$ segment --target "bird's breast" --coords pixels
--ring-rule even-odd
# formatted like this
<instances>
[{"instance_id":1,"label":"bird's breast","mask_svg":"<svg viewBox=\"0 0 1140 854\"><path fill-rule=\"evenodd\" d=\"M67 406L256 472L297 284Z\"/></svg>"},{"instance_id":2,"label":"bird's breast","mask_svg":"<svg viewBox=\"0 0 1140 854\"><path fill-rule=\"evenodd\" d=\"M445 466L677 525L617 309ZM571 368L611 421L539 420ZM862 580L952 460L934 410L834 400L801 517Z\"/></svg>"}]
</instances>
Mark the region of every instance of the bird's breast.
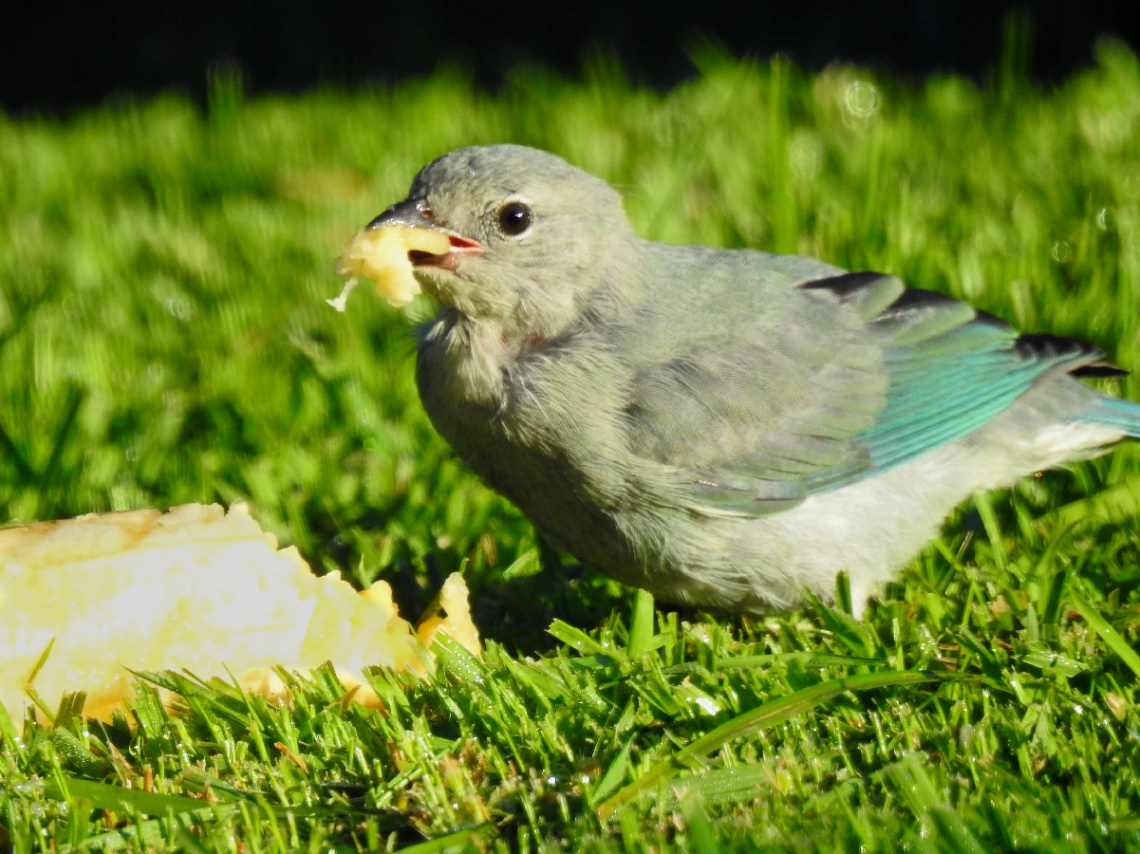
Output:
<instances>
[{"instance_id":1,"label":"bird's breast","mask_svg":"<svg viewBox=\"0 0 1140 854\"><path fill-rule=\"evenodd\" d=\"M621 494L621 466L613 464L629 444L620 412L623 382L617 366L589 341L572 338L533 348L517 346L497 330L469 322L439 322L422 337L417 362L417 379L423 403L436 428L472 469L516 501L531 487L565 490L578 486L597 497Z\"/></svg>"},{"instance_id":2,"label":"bird's breast","mask_svg":"<svg viewBox=\"0 0 1140 854\"><path fill-rule=\"evenodd\" d=\"M508 352L498 331L465 319L454 312L446 312L426 329L420 340L417 362L417 380L422 398L431 415L437 410L446 412L452 409L499 409L504 395L504 375L507 368Z\"/></svg>"}]
</instances>

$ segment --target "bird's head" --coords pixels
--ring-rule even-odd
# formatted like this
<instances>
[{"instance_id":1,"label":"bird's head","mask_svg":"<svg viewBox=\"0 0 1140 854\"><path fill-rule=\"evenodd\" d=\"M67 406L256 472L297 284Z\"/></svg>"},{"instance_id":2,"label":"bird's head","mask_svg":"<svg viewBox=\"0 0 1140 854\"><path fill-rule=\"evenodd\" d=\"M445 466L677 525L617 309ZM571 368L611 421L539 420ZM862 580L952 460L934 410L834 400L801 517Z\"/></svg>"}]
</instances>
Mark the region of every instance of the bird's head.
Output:
<instances>
[{"instance_id":1,"label":"bird's head","mask_svg":"<svg viewBox=\"0 0 1140 854\"><path fill-rule=\"evenodd\" d=\"M456 150L426 165L415 179L407 199L392 206L370 223L369 228L396 226L442 230L449 238L450 250L443 255L414 250L408 252L417 280L443 305L470 319L497 323L505 332L552 338L567 330L597 292L615 279L632 274L638 242L623 211L619 194L603 181L546 152L517 145L499 145Z\"/></svg>"}]
</instances>

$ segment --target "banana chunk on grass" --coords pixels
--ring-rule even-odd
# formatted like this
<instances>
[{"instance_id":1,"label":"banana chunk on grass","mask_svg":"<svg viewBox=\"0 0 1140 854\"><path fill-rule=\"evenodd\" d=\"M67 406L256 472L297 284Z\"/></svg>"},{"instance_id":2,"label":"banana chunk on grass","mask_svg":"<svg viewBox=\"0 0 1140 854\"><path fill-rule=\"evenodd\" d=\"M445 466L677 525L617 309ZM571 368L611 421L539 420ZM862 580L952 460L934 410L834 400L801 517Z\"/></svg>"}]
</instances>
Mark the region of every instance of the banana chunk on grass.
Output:
<instances>
[{"instance_id":1,"label":"banana chunk on grass","mask_svg":"<svg viewBox=\"0 0 1140 854\"><path fill-rule=\"evenodd\" d=\"M239 502L226 513L220 505L183 505L163 514L155 509L93 515L0 530L0 701L13 720L19 720L34 695L53 714L63 695L86 691L85 715L106 719L132 694L132 671L187 670L199 678L237 679L244 689L278 700L289 694L272 668L305 671L331 661L341 679L365 705L377 701L361 670L376 664L398 669L423 667L420 653L437 631L445 631L477 655L481 646L467 606L467 589L459 575L445 583L446 621L433 617L417 633L398 615L389 586L381 580L359 593L334 572L317 578L293 547L278 550L275 536L262 530Z\"/></svg>"}]
</instances>

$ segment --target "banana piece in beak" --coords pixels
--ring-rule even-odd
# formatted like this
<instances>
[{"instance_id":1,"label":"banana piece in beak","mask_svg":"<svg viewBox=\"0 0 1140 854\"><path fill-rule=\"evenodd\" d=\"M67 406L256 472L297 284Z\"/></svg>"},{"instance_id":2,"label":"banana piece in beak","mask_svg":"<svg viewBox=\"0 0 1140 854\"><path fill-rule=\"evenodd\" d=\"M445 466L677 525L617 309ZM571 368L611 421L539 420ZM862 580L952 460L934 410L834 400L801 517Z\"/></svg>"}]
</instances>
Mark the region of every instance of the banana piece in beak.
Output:
<instances>
[{"instance_id":1,"label":"banana piece in beak","mask_svg":"<svg viewBox=\"0 0 1140 854\"><path fill-rule=\"evenodd\" d=\"M400 226L379 227L358 231L344 248L336 266L337 275L350 277L339 297L326 301L339 311L344 311L348 295L355 286L359 276L375 281L377 293L395 307L408 305L421 289L413 274L413 266L408 256L409 251L418 251L436 255L446 255L450 250L450 242L447 233L430 228L416 228Z\"/></svg>"}]
</instances>

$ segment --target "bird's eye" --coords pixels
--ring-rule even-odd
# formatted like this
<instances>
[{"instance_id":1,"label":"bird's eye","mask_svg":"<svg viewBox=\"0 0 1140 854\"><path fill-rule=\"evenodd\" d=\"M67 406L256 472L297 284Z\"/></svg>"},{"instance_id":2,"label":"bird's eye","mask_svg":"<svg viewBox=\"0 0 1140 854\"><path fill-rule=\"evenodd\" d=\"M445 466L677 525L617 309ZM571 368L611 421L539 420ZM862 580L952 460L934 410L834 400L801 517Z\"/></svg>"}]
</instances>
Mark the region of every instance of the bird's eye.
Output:
<instances>
[{"instance_id":1,"label":"bird's eye","mask_svg":"<svg viewBox=\"0 0 1140 854\"><path fill-rule=\"evenodd\" d=\"M524 233L530 227L532 220L532 213L529 206L521 202L509 202L498 211L498 225L502 232L509 236L518 236Z\"/></svg>"}]
</instances>

